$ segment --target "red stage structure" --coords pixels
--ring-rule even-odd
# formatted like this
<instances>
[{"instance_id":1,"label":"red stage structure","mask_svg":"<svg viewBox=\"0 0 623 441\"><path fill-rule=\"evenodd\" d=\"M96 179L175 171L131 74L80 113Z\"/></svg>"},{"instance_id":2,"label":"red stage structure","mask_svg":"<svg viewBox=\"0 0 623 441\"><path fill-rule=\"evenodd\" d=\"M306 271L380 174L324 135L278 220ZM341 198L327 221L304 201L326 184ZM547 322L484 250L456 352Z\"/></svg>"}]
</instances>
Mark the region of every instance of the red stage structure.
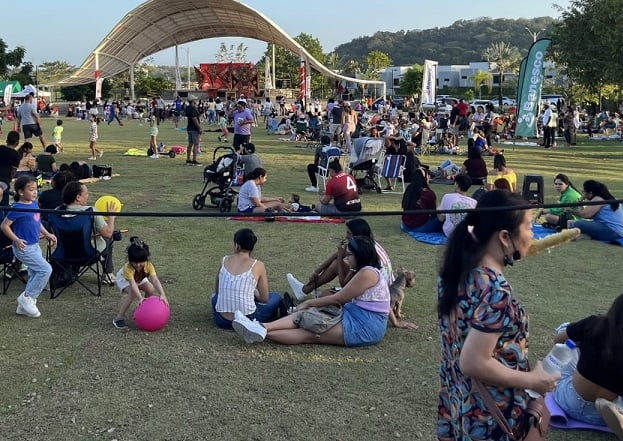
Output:
<instances>
[{"instance_id":1,"label":"red stage structure","mask_svg":"<svg viewBox=\"0 0 623 441\"><path fill-rule=\"evenodd\" d=\"M207 97L212 97L233 95L236 97L243 95L246 97L254 97L259 95L259 75L257 66L252 63L235 63L202 63L195 70L200 90L207 92Z\"/></svg>"}]
</instances>

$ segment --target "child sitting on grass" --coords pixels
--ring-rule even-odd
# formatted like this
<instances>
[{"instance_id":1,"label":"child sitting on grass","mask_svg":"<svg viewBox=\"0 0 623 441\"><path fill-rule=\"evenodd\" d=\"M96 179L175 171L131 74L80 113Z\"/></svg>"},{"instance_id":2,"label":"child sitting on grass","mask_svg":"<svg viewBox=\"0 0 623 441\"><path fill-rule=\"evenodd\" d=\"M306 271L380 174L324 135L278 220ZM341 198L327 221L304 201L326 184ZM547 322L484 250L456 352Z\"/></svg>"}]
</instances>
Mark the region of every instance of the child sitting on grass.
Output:
<instances>
[{"instance_id":1,"label":"child sitting on grass","mask_svg":"<svg viewBox=\"0 0 623 441\"><path fill-rule=\"evenodd\" d=\"M298 212L302 213L306 212L310 212L314 211L315 206L311 205L313 206L302 205L300 202L300 196L297 194L292 194L290 199L289 201L290 207L289 205L289 210L293 212Z\"/></svg>"},{"instance_id":2,"label":"child sitting on grass","mask_svg":"<svg viewBox=\"0 0 623 441\"><path fill-rule=\"evenodd\" d=\"M113 325L118 329L124 330L128 328L125 321L125 314L136 297L141 303L144 299L140 292L144 292L146 298L156 294L168 305L168 301L162 286L158 278L154 267L149 259L150 255L149 248L142 240L137 237L130 237L131 245L127 248L128 258L128 262L118 271L116 279L117 286L124 295L118 315L113 321Z\"/></svg>"}]
</instances>

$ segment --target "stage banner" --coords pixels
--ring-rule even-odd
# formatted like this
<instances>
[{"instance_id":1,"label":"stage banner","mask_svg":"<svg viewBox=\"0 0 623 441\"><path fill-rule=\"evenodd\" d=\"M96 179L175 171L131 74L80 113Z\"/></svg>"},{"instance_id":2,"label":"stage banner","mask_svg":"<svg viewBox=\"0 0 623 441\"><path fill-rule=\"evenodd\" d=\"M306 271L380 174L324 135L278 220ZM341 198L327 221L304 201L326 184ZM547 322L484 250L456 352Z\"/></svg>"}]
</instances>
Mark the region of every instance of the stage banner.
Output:
<instances>
[{"instance_id":1,"label":"stage banner","mask_svg":"<svg viewBox=\"0 0 623 441\"><path fill-rule=\"evenodd\" d=\"M521 107L521 94L523 83L523 79L525 75L525 68L527 61L527 57L524 57L521 62L518 76L517 89L517 108Z\"/></svg>"},{"instance_id":2,"label":"stage banner","mask_svg":"<svg viewBox=\"0 0 623 441\"><path fill-rule=\"evenodd\" d=\"M422 88L420 106L423 106L424 104L431 105L435 105L436 92L437 72L438 61L425 60L424 65Z\"/></svg>"},{"instance_id":3,"label":"stage banner","mask_svg":"<svg viewBox=\"0 0 623 441\"><path fill-rule=\"evenodd\" d=\"M552 41L548 38L538 40L532 44L522 70L519 75L522 80L519 86L516 137L532 137L536 136L536 131L538 115L540 110L542 86L543 86L545 52Z\"/></svg>"},{"instance_id":4,"label":"stage banner","mask_svg":"<svg viewBox=\"0 0 623 441\"><path fill-rule=\"evenodd\" d=\"M301 57L300 64L300 93L299 97L301 101L305 99L306 85L306 69L305 60Z\"/></svg>"}]
</instances>

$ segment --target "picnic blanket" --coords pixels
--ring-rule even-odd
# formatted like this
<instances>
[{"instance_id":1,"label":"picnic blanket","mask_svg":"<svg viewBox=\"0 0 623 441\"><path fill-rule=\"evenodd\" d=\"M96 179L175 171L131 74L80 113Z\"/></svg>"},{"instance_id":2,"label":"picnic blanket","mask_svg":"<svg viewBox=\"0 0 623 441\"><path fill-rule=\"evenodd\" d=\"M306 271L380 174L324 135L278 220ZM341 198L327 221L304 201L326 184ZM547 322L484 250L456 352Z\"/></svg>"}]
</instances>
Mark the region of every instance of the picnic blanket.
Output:
<instances>
[{"instance_id":1,"label":"picnic blanket","mask_svg":"<svg viewBox=\"0 0 623 441\"><path fill-rule=\"evenodd\" d=\"M346 219L342 218L333 218L318 216L291 217L289 216L275 216L274 219L278 222L294 222L317 223L344 223ZM244 221L260 221L264 222L267 217L261 216L232 216L228 218L229 220Z\"/></svg>"},{"instance_id":2,"label":"picnic blanket","mask_svg":"<svg viewBox=\"0 0 623 441\"><path fill-rule=\"evenodd\" d=\"M606 426L599 426L579 421L567 416L563 409L561 409L551 393L548 393L545 398L545 402L551 414L550 425L555 428L562 429L587 429L608 432L612 431Z\"/></svg>"},{"instance_id":3,"label":"picnic blanket","mask_svg":"<svg viewBox=\"0 0 623 441\"><path fill-rule=\"evenodd\" d=\"M446 236L442 232L436 233L421 233L410 231L401 223L401 229L414 238L418 241L424 243L435 245L442 245L446 244L447 240ZM552 229L545 228L538 224L533 224L533 231L534 239L541 239L552 234L556 233L556 231Z\"/></svg>"}]
</instances>

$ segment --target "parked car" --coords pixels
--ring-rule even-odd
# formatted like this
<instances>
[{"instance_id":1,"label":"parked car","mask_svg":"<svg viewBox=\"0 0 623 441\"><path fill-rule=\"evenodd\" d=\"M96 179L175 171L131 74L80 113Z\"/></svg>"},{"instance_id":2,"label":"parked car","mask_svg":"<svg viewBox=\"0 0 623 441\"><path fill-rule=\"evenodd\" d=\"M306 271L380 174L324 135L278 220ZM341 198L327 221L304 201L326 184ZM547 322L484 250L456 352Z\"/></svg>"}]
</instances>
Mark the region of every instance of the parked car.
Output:
<instances>
[{"instance_id":1,"label":"parked car","mask_svg":"<svg viewBox=\"0 0 623 441\"><path fill-rule=\"evenodd\" d=\"M436 107L438 112L443 112L447 113L451 112L452 108L452 103L455 102L459 103L459 99L451 96L444 95L436 98Z\"/></svg>"},{"instance_id":2,"label":"parked car","mask_svg":"<svg viewBox=\"0 0 623 441\"><path fill-rule=\"evenodd\" d=\"M491 100L484 100L480 99L482 100L476 100L472 101L469 105L475 107L473 108L478 108L476 107L481 106L486 109L486 106L490 104L493 104L495 107L495 103Z\"/></svg>"}]
</instances>

